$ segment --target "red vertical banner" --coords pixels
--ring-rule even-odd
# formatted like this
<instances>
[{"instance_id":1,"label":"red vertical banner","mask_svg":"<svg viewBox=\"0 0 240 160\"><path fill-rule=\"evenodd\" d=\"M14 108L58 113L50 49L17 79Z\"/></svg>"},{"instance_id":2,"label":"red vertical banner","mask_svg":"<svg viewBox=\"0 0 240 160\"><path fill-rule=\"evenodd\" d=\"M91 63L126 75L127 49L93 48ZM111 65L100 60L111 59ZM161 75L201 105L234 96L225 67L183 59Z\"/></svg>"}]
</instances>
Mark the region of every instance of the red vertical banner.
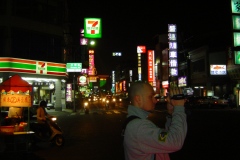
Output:
<instances>
[{"instance_id":1,"label":"red vertical banner","mask_svg":"<svg viewBox=\"0 0 240 160\"><path fill-rule=\"evenodd\" d=\"M154 50L148 50L148 82L154 82Z\"/></svg>"},{"instance_id":2,"label":"red vertical banner","mask_svg":"<svg viewBox=\"0 0 240 160\"><path fill-rule=\"evenodd\" d=\"M89 66L88 75L95 75L94 69L95 71L94 57L94 50L89 50Z\"/></svg>"}]
</instances>

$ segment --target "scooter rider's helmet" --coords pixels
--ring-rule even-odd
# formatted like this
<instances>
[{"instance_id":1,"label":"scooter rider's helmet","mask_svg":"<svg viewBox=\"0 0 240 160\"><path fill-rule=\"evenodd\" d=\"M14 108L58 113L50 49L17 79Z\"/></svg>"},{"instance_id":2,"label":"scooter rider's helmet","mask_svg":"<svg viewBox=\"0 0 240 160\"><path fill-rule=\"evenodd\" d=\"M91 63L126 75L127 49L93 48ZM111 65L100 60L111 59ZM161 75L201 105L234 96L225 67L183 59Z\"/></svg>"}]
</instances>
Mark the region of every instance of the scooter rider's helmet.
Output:
<instances>
[{"instance_id":1,"label":"scooter rider's helmet","mask_svg":"<svg viewBox=\"0 0 240 160\"><path fill-rule=\"evenodd\" d=\"M47 105L46 100L45 102L44 100L40 102L40 107L45 107L43 108L47 107Z\"/></svg>"}]
</instances>

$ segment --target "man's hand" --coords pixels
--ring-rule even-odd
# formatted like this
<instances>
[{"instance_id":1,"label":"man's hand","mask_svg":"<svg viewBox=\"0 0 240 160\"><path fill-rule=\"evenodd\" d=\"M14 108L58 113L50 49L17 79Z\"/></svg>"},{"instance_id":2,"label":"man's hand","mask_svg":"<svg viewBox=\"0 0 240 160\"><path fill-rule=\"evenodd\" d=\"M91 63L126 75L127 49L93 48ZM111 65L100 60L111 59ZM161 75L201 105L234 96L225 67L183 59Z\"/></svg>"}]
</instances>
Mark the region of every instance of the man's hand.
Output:
<instances>
[{"instance_id":1,"label":"man's hand","mask_svg":"<svg viewBox=\"0 0 240 160\"><path fill-rule=\"evenodd\" d=\"M171 96L178 94L183 94L182 91L182 89L177 87L173 87L175 88L170 88L169 91L167 98L167 103L168 101L167 105L167 109L169 114L172 114L174 110L174 106L184 106L185 100L185 99L178 100L170 99L170 95Z\"/></svg>"}]
</instances>

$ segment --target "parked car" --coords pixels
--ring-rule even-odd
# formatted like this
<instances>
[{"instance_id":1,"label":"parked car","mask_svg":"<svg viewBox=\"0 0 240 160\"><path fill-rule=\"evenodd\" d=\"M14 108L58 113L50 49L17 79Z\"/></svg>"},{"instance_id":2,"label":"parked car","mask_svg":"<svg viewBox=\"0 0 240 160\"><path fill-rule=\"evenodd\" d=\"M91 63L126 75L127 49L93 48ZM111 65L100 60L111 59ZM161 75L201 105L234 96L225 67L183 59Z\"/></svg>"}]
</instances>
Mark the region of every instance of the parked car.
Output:
<instances>
[{"instance_id":1,"label":"parked car","mask_svg":"<svg viewBox=\"0 0 240 160\"><path fill-rule=\"evenodd\" d=\"M227 98L221 97L216 97L213 99L212 106L213 107L221 107L222 108L229 107L229 100Z\"/></svg>"},{"instance_id":2,"label":"parked car","mask_svg":"<svg viewBox=\"0 0 240 160\"><path fill-rule=\"evenodd\" d=\"M208 108L214 107L213 106L216 102L217 97L211 96L204 96L200 98L199 97L198 103L199 107Z\"/></svg>"},{"instance_id":3,"label":"parked car","mask_svg":"<svg viewBox=\"0 0 240 160\"><path fill-rule=\"evenodd\" d=\"M53 109L55 108L53 103L47 103L47 108L48 110Z\"/></svg>"}]
</instances>

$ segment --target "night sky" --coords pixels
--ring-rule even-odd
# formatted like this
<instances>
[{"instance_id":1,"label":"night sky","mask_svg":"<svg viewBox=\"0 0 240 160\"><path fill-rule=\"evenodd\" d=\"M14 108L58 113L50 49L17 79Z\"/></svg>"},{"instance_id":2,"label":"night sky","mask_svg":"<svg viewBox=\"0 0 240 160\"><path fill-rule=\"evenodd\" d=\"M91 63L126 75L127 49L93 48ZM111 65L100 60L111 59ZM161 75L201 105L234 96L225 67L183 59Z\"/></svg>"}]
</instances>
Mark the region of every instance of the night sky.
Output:
<instances>
[{"instance_id":1,"label":"night sky","mask_svg":"<svg viewBox=\"0 0 240 160\"><path fill-rule=\"evenodd\" d=\"M206 0L199 1L179 0L165 1L167 0L127 1L123 0L117 1L95 1L91 0L83 1L69 0L70 16L72 25L74 25L76 29L83 28L83 22L85 17L102 18L102 39L96 39L95 54L95 64L99 74L110 74L115 65L123 60L130 59L137 59L136 49L137 45L146 45L147 49L154 49L157 40L156 36L160 34L167 34L167 28L168 24L177 24L178 33L181 33L182 39L187 39L195 35L216 30L229 30L231 27L231 0L216 1ZM121 57L112 57L112 52L122 52L123 56Z\"/></svg>"}]
</instances>

